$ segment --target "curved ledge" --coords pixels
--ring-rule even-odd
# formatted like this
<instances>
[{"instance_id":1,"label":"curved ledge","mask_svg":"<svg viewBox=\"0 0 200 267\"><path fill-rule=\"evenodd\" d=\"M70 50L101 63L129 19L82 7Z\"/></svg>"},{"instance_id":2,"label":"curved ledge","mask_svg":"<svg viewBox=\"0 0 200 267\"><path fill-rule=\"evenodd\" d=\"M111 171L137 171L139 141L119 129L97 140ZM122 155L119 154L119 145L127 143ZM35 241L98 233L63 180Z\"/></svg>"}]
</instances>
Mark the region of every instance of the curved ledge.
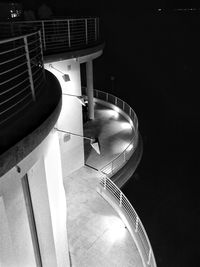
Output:
<instances>
[{"instance_id":1,"label":"curved ledge","mask_svg":"<svg viewBox=\"0 0 200 267\"><path fill-rule=\"evenodd\" d=\"M139 133L139 138L137 147L133 154L124 166L110 178L120 189L125 185L134 173L138 166L141 160L143 152L143 143L141 135Z\"/></svg>"},{"instance_id":2,"label":"curved ledge","mask_svg":"<svg viewBox=\"0 0 200 267\"><path fill-rule=\"evenodd\" d=\"M105 45L106 44L102 43L85 49L78 50L68 51L60 53L58 53L50 55L44 55L44 63L49 63L53 61L60 61L68 59L77 58L86 56L90 56L89 55L97 52L103 50L103 49Z\"/></svg>"},{"instance_id":3,"label":"curved ledge","mask_svg":"<svg viewBox=\"0 0 200 267\"><path fill-rule=\"evenodd\" d=\"M57 120L60 113L62 102L62 98L61 89L58 81L51 72L46 71L46 83L44 88L37 101L31 105L27 111L20 114L16 120L11 124L7 125L1 130L0 135L0 177L8 171L18 163L36 148L45 138L49 133L54 126Z\"/></svg>"}]
</instances>

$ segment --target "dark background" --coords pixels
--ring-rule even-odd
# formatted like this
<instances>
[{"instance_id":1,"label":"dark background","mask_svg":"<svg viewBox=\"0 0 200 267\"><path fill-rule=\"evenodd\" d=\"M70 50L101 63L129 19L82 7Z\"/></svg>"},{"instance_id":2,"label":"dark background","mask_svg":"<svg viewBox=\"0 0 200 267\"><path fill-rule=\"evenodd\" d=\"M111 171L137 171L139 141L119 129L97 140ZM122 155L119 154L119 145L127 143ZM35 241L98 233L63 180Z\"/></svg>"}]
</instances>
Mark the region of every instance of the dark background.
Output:
<instances>
[{"instance_id":1,"label":"dark background","mask_svg":"<svg viewBox=\"0 0 200 267\"><path fill-rule=\"evenodd\" d=\"M199 200L198 170L199 124L200 119L199 106L200 71L199 67L200 55L200 42L199 38L200 22L200 12L176 12L169 10L160 13L150 9L143 10L139 8L138 12L124 13L119 10L112 13L103 14L102 18L104 26L106 46L104 54L97 65L97 73L102 68L106 77L96 80L96 88L102 87L109 88L108 75L115 76L114 88L113 93L127 102L132 106L138 116L139 122L139 129L144 141L144 153L137 172L122 190L130 200L143 222L153 248L158 267L174 267L199 266L197 257L200 253L199 238L200 209Z\"/></svg>"},{"instance_id":2,"label":"dark background","mask_svg":"<svg viewBox=\"0 0 200 267\"><path fill-rule=\"evenodd\" d=\"M190 6L182 4L184 2L148 1L139 3L132 1L88 1L72 0L64 1L58 0L56 1L47 1L56 16L82 16L95 15L100 16L100 26L105 42L105 47L103 55L94 61L94 85L96 89L110 92L127 102L136 112L139 122L139 129L143 139L144 150L141 162L136 172L128 183L122 189L139 215L147 232L154 252L158 267L194 267L198 266L200 251L199 241L200 211L198 178L199 180L198 161L200 126L199 98L200 82L200 11L174 11L173 7L199 7L190 1ZM35 11L41 1L30 2ZM157 8L165 8L159 13ZM112 83L111 75L115 78ZM30 1L24 1L27 5Z\"/></svg>"},{"instance_id":3,"label":"dark background","mask_svg":"<svg viewBox=\"0 0 200 267\"><path fill-rule=\"evenodd\" d=\"M109 11L101 16L104 28L106 46L102 58L96 60L96 88L108 90L130 104L138 115L140 132L144 143L144 151L142 159L136 173L128 184L122 189L133 205L143 222L153 248L158 267L174 267L199 266L198 259L200 253L199 238L200 213L198 180L199 176L198 168L199 126L200 116L199 107L200 69L199 65L200 59L200 41L199 37L200 23L200 12L177 12L170 10L158 12L152 9L138 9L138 11L124 13L119 10ZM115 76L113 90L108 76Z\"/></svg>"}]
</instances>

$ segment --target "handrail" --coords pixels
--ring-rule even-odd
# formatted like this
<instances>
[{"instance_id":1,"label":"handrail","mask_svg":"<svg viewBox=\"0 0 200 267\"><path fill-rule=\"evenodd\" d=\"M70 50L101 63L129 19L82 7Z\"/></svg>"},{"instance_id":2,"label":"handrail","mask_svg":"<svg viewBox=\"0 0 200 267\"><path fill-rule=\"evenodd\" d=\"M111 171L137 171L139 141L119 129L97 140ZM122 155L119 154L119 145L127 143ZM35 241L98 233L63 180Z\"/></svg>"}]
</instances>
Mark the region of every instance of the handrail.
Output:
<instances>
[{"instance_id":1,"label":"handrail","mask_svg":"<svg viewBox=\"0 0 200 267\"><path fill-rule=\"evenodd\" d=\"M36 101L39 94L45 83L45 78L43 62L43 57L41 47L41 41L40 32L36 30L36 32L11 38L0 40L1 59L0 66L0 97L0 125L2 125L14 116L15 116L29 105L35 101Z\"/></svg>"},{"instance_id":2,"label":"handrail","mask_svg":"<svg viewBox=\"0 0 200 267\"><path fill-rule=\"evenodd\" d=\"M113 181L109 178L121 168L131 156L134 152L138 144L138 134L139 136L138 127L138 121L137 116L132 108L126 103L122 100L111 94L101 91L94 89L94 97L98 98L105 101L115 105L128 115L132 121L132 123L130 122L134 129L134 135L126 149L122 153L109 163L105 166L99 170L100 177L99 180L99 184L97 188L97 191L104 196L103 191L109 192L117 203L119 208L126 217L122 216L121 215L122 219L129 230L131 235L134 240L140 254L144 266L148 267L146 266L157 267L153 251L149 240L144 227L140 219L135 210L129 201L123 193ZM82 88L84 94L86 88Z\"/></svg>"},{"instance_id":3,"label":"handrail","mask_svg":"<svg viewBox=\"0 0 200 267\"><path fill-rule=\"evenodd\" d=\"M16 40L21 40L23 38L27 38L33 36L35 36L36 33L34 32L35 33L23 34L22 35L10 38L5 38L7 39L0 40L0 44L11 42L18 41ZM3 22L0 22L0 26L2 23ZM9 35L9 32L8 33Z\"/></svg>"},{"instance_id":4,"label":"handrail","mask_svg":"<svg viewBox=\"0 0 200 267\"><path fill-rule=\"evenodd\" d=\"M84 18L56 19L48 20L26 21L4 22L0 22L0 28L2 29L0 33L0 38L4 38L9 36L10 34L14 35L18 34L22 35L25 31L25 34L29 28L33 27L41 32L42 46L44 55L48 55L52 53L58 53L89 47L98 43L100 39L99 32L99 18L93 17L88 17Z\"/></svg>"},{"instance_id":5,"label":"handrail","mask_svg":"<svg viewBox=\"0 0 200 267\"><path fill-rule=\"evenodd\" d=\"M102 194L102 190L111 194L117 204L119 209L126 215L126 219L123 215L122 219L125 224L130 232L131 235L134 240L139 252L142 259L143 265L146 267L157 267L152 247L149 240L144 227L138 215L133 207L129 201L123 193L112 180L105 175L100 172L99 185L97 189L97 190L104 198L104 194ZM100 190L98 190L99 187Z\"/></svg>"},{"instance_id":6,"label":"handrail","mask_svg":"<svg viewBox=\"0 0 200 267\"><path fill-rule=\"evenodd\" d=\"M94 97L95 97L110 103L113 104L119 108L124 112L125 112L130 119L130 123L133 128L134 132L134 134L129 144L124 150L122 153L121 153L115 158L109 162L103 167L100 170L101 172L109 177L113 176L119 169L123 167L130 158L131 156L135 151L137 147L138 143L138 135L139 137L138 128L138 121L137 116L133 109L125 102L119 98L111 94L98 90L94 89ZM85 88L83 86L83 94L87 94L85 92Z\"/></svg>"}]
</instances>

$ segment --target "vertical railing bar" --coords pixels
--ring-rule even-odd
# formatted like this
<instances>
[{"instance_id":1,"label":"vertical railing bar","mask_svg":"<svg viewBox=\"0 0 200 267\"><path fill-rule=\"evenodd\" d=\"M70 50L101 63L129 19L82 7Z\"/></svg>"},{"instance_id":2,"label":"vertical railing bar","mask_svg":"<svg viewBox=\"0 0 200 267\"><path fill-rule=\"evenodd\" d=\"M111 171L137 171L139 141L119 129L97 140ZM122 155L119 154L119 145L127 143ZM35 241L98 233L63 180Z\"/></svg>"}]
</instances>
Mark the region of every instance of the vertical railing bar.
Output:
<instances>
[{"instance_id":1,"label":"vertical railing bar","mask_svg":"<svg viewBox=\"0 0 200 267\"><path fill-rule=\"evenodd\" d=\"M152 251L150 246L149 252L147 265L148 264L149 266L150 263Z\"/></svg>"},{"instance_id":2,"label":"vertical railing bar","mask_svg":"<svg viewBox=\"0 0 200 267\"><path fill-rule=\"evenodd\" d=\"M139 218L137 215L136 220L136 225L135 232L138 232L138 228Z\"/></svg>"},{"instance_id":3,"label":"vertical railing bar","mask_svg":"<svg viewBox=\"0 0 200 267\"><path fill-rule=\"evenodd\" d=\"M46 50L46 41L45 34L44 21L42 21L42 30L43 38L43 42L44 50Z\"/></svg>"},{"instance_id":4,"label":"vertical railing bar","mask_svg":"<svg viewBox=\"0 0 200 267\"><path fill-rule=\"evenodd\" d=\"M30 60L29 51L27 37L24 37L25 50L26 54L27 64L29 77L31 89L33 101L35 101L35 96L34 85L33 80L31 67Z\"/></svg>"},{"instance_id":5,"label":"vertical railing bar","mask_svg":"<svg viewBox=\"0 0 200 267\"><path fill-rule=\"evenodd\" d=\"M99 18L97 18L97 39L99 39Z\"/></svg>"},{"instance_id":6,"label":"vertical railing bar","mask_svg":"<svg viewBox=\"0 0 200 267\"><path fill-rule=\"evenodd\" d=\"M88 44L88 30L87 19L85 19L85 34L86 40L86 44Z\"/></svg>"},{"instance_id":7,"label":"vertical railing bar","mask_svg":"<svg viewBox=\"0 0 200 267\"><path fill-rule=\"evenodd\" d=\"M44 66L43 63L44 65L43 61L44 63L43 59L43 55L42 42L41 31L39 31L40 46L40 50L42 63L42 67L43 69L42 70L44 79L45 78L46 78Z\"/></svg>"},{"instance_id":8,"label":"vertical railing bar","mask_svg":"<svg viewBox=\"0 0 200 267\"><path fill-rule=\"evenodd\" d=\"M97 18L93 19L95 20L94 24L95 22L95 41L97 41Z\"/></svg>"},{"instance_id":9,"label":"vertical railing bar","mask_svg":"<svg viewBox=\"0 0 200 267\"><path fill-rule=\"evenodd\" d=\"M71 41L70 28L70 20L67 20L68 30L68 44L70 48L71 46Z\"/></svg>"}]
</instances>

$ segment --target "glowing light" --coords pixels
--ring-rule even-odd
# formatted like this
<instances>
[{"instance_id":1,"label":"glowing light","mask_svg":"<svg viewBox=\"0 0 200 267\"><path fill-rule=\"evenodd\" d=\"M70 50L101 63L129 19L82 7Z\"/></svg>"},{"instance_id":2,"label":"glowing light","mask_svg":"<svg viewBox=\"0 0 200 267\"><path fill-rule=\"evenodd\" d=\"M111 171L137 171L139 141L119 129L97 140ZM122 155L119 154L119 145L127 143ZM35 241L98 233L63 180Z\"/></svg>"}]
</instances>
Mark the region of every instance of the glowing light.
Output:
<instances>
[{"instance_id":1,"label":"glowing light","mask_svg":"<svg viewBox=\"0 0 200 267\"><path fill-rule=\"evenodd\" d=\"M115 110L106 110L106 113L108 113L108 115L115 118L116 120L119 116L119 113Z\"/></svg>"},{"instance_id":2,"label":"glowing light","mask_svg":"<svg viewBox=\"0 0 200 267\"><path fill-rule=\"evenodd\" d=\"M113 108L116 112L120 113L120 109L116 106L113 107Z\"/></svg>"},{"instance_id":3,"label":"glowing light","mask_svg":"<svg viewBox=\"0 0 200 267\"><path fill-rule=\"evenodd\" d=\"M123 240L127 232L127 230L123 222L119 217L115 216L108 216L104 218L104 222L105 226L109 229L106 232L106 238L108 242L112 244L118 241L119 241Z\"/></svg>"},{"instance_id":4,"label":"glowing light","mask_svg":"<svg viewBox=\"0 0 200 267\"><path fill-rule=\"evenodd\" d=\"M125 130L132 130L132 127L130 123L128 122L122 122L121 124L120 122L120 127Z\"/></svg>"},{"instance_id":5,"label":"glowing light","mask_svg":"<svg viewBox=\"0 0 200 267\"><path fill-rule=\"evenodd\" d=\"M127 147L126 151L129 152L132 150L134 146L132 145L134 144L131 144Z\"/></svg>"}]
</instances>

